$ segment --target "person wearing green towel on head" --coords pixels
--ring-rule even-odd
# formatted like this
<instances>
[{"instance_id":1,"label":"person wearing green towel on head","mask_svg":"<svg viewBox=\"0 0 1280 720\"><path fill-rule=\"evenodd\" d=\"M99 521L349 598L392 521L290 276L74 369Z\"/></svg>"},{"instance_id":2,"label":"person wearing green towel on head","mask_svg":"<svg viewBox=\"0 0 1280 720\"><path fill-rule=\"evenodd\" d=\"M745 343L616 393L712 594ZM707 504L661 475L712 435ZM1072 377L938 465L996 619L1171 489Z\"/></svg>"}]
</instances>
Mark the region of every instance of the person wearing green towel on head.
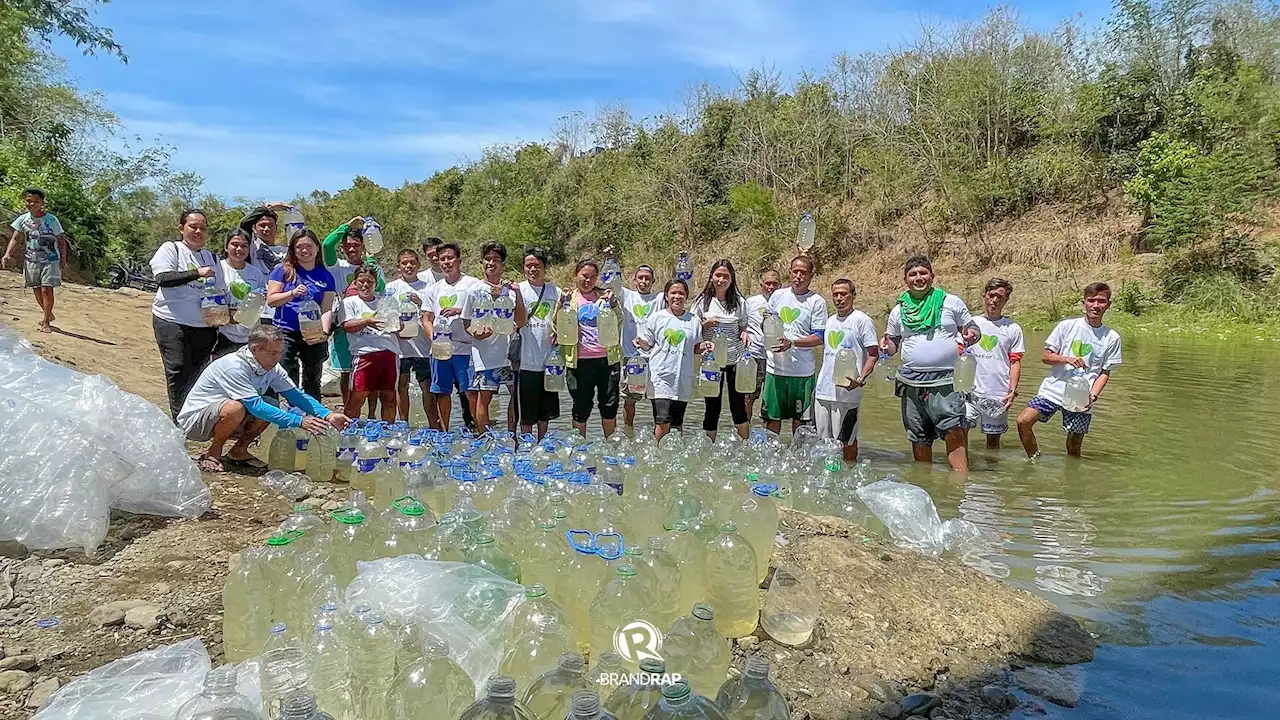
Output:
<instances>
[{"instance_id":1,"label":"person wearing green towel on head","mask_svg":"<svg viewBox=\"0 0 1280 720\"><path fill-rule=\"evenodd\" d=\"M899 296L898 303L889 314L886 331L881 340L881 351L892 356L902 349L902 357L895 381L895 394L902 400L902 419L916 462L931 462L933 441L944 440L950 467L957 472L968 472L965 394L955 391L952 383L955 364L960 352L980 339L981 333L963 300L933 285L934 277L931 261L926 256L913 256L907 260L904 271L907 290Z\"/></svg>"}]
</instances>

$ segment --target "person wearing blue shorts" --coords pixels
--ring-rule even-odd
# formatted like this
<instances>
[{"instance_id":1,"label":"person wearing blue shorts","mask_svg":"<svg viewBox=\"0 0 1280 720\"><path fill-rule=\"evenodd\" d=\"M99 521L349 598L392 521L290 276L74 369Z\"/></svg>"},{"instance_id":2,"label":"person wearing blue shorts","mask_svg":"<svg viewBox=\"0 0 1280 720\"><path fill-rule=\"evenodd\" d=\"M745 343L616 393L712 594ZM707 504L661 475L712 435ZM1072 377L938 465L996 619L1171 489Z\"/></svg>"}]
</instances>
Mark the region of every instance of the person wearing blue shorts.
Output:
<instances>
[{"instance_id":1,"label":"person wearing blue shorts","mask_svg":"<svg viewBox=\"0 0 1280 720\"><path fill-rule=\"evenodd\" d=\"M447 321L446 331L452 344L452 356L446 360L431 358L431 390L434 396L442 430L449 431L452 407L451 392L470 390L473 379L472 358L472 338L465 328L462 314L466 299L470 294L485 288L485 284L476 278L461 273L460 247L454 243L444 243L439 246L437 254L445 276L426 291L423 307L423 327L434 328L437 316Z\"/></svg>"}]
</instances>

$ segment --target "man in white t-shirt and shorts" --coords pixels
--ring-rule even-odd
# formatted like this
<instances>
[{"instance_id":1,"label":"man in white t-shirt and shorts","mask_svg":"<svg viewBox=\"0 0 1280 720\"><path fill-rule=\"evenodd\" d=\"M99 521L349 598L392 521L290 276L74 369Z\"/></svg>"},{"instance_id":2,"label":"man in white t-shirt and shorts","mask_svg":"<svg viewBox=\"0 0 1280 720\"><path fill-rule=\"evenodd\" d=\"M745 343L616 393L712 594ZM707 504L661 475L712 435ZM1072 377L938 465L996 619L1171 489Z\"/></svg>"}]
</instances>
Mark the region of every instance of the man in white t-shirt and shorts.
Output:
<instances>
[{"instance_id":1,"label":"man in white t-shirt and shorts","mask_svg":"<svg viewBox=\"0 0 1280 720\"><path fill-rule=\"evenodd\" d=\"M1092 417L1092 409L1109 380L1112 369L1122 363L1121 338L1116 331L1103 324L1103 318L1111 303L1111 289L1106 283L1098 282L1087 286L1083 292L1084 317L1067 319L1059 323L1046 340L1041 362L1051 366L1050 374L1041 384L1037 393L1017 418L1019 436L1028 458L1038 458L1039 449L1033 428L1037 422L1047 422L1059 411L1063 412L1062 425L1067 432L1066 447L1069 456L1080 457L1084 436L1088 433ZM1090 386L1088 406L1083 412L1072 412L1063 408L1067 379L1078 370L1082 371Z\"/></svg>"},{"instance_id":2,"label":"man in white t-shirt and shorts","mask_svg":"<svg viewBox=\"0 0 1280 720\"><path fill-rule=\"evenodd\" d=\"M817 433L820 438L836 439L841 443L844 460L851 463L857 460L857 438L860 404L866 379L873 371L879 352L876 329L870 317L854 307L856 289L852 280L841 278L833 283L831 297L837 313L827 319L823 345L823 362L816 384L814 413ZM834 376L837 357L843 348L856 354L856 375L840 378Z\"/></svg>"},{"instance_id":3,"label":"man in white t-shirt and shorts","mask_svg":"<svg viewBox=\"0 0 1280 720\"><path fill-rule=\"evenodd\" d=\"M1021 374L1021 363L1025 350L1023 331L1019 325L1003 315L1003 310L1013 291L1012 283L1002 278L994 277L987 282L983 292L984 315L973 318L981 333L979 341L964 351L976 359L975 387L970 400L977 418L975 424L986 437L986 448L999 449L1001 436L1009 430L1008 411L1018 394L1017 389Z\"/></svg>"},{"instance_id":4,"label":"man in white t-shirt and shorts","mask_svg":"<svg viewBox=\"0 0 1280 720\"><path fill-rule=\"evenodd\" d=\"M772 293L768 312L782 321L783 335L775 347L769 349L764 390L762 394L762 418L768 431L780 433L782 420L791 420L793 431L801 425L811 422L816 369L815 350L821 346L828 315L825 299L809 287L814 273L813 261L807 256L799 254L790 264L790 286Z\"/></svg>"}]
</instances>

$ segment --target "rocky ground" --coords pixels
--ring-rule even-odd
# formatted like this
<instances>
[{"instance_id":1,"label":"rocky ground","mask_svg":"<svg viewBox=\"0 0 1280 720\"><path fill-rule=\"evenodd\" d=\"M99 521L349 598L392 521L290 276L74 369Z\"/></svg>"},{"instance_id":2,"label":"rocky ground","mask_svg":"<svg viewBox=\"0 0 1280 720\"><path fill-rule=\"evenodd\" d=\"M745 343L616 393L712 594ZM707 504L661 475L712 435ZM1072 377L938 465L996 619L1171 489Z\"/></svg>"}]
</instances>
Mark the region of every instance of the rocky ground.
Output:
<instances>
[{"instance_id":1,"label":"rocky ground","mask_svg":"<svg viewBox=\"0 0 1280 720\"><path fill-rule=\"evenodd\" d=\"M917 717L979 719L1044 713L1044 703L1074 706L1076 691L1068 665L1091 660L1095 641L1074 621L1031 594L1010 589L952 560L935 560L895 548L848 522L787 512L775 564L794 565L812 578L822 598L821 617L811 641L796 649L780 645L761 631L734 644L737 668L747 653L762 653L774 660L773 676L793 704L793 717L820 720ZM22 548L0 546L0 719L30 717L52 692L88 670L142 649L201 636L216 662L220 661L221 591L230 554L265 538L288 512L291 501L259 488L257 478L225 474L205 477L213 492L214 510L195 522L117 515L105 544L93 559L78 553L25 553ZM123 388L164 405L162 373L150 326L149 298L138 293L69 286L58 292L56 334L36 333L36 307L14 274L0 273L0 321L21 330L43 355L81 371L107 374ZM320 485L306 502L320 508L345 496L342 487Z\"/></svg>"}]
</instances>

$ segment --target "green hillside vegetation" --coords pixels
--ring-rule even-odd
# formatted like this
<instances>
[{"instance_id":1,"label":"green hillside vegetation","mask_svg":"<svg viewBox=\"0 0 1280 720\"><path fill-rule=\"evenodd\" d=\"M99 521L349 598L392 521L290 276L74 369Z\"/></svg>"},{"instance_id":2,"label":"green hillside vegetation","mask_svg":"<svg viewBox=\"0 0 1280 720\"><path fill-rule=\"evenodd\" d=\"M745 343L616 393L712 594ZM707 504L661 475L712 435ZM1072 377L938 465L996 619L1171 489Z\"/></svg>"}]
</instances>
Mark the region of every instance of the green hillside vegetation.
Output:
<instances>
[{"instance_id":1,"label":"green hillside vegetation","mask_svg":"<svg viewBox=\"0 0 1280 720\"><path fill-rule=\"evenodd\" d=\"M789 253L800 210L813 212L820 230L814 256L826 267L887 246L906 228L935 254L948 251L933 239L956 233L981 237L985 228L1050 203L1099 214L1118 197L1139 220L1132 236L1112 238L1113 248L1041 249L1037 257L1077 265L1135 252L1160 251L1154 288L1129 288L1126 308L1139 313L1152 302L1173 302L1252 320L1280 315L1275 246L1257 235L1275 198L1280 141L1280 9L1275 3L1240 0L1117 0L1111 17L1092 32L1068 21L1047 32L1032 31L1002 7L971 23L926 29L906 47L833 58L827 68L789 80L762 69L746 73L737 88L695 87L684 96L681 113L636 119L622 106L564 117L548 143L490 147L481 158L391 190L362 177L335 195L320 190L295 199L311 226L322 232L357 214L376 216L392 249L438 234L473 248L489 237L513 246L543 245L559 260L573 260L615 244L626 258L670 257L680 247L706 256L731 245L740 265L762 267ZM158 242L171 236L178 208L193 202L209 208L215 230L230 229L249 201L204 197L199 176L170 169L165 147L118 154L87 150L115 123L96 98L67 85L43 38L68 31L88 49L120 54L107 33L72 17L70 27L17 10L0 4L0 24L7 37L27 37L0 52L0 201L17 209L20 187L33 183L50 189L50 206L70 228L83 265L98 271L115 260L146 258ZM33 115L29 98L36 98L44 112ZM16 7L58 6L30 0ZM995 262L994 250L977 260Z\"/></svg>"}]
</instances>

